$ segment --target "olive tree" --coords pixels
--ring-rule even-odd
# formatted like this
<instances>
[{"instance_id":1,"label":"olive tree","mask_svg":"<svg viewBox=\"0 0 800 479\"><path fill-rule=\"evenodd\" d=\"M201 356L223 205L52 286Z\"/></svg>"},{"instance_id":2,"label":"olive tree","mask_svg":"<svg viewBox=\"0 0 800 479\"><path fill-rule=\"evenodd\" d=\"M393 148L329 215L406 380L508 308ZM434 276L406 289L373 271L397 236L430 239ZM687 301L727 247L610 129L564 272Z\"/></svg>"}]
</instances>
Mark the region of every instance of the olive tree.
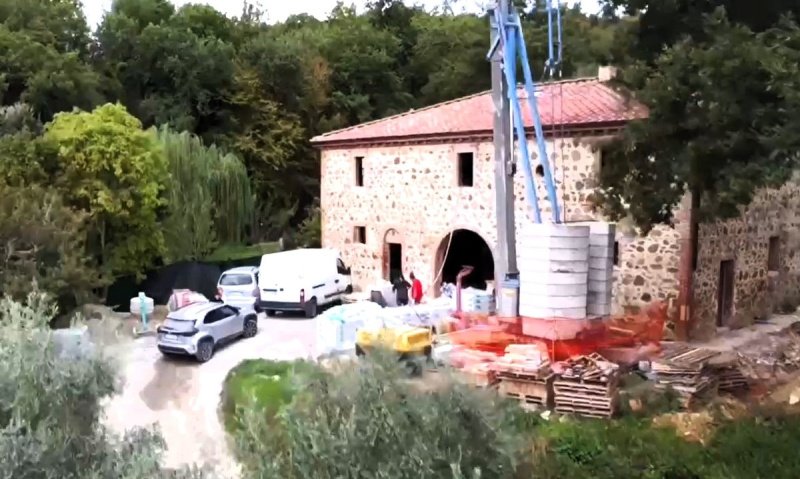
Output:
<instances>
[{"instance_id":1,"label":"olive tree","mask_svg":"<svg viewBox=\"0 0 800 479\"><path fill-rule=\"evenodd\" d=\"M47 321L57 313L48 298L42 293L33 291L22 304L6 297L0 301L0 478L29 479L57 479L114 478L127 479L181 477L201 477L201 471L167 471L159 465L163 443L156 431L134 430L122 438L110 434L101 423L102 400L113 394L118 381L113 364L99 348L66 355L47 326Z\"/></svg>"},{"instance_id":2,"label":"olive tree","mask_svg":"<svg viewBox=\"0 0 800 479\"><path fill-rule=\"evenodd\" d=\"M517 472L518 443L508 423L511 416L494 395L469 388L443 378L434 385L409 380L395 358L382 355L356 366L346 367L340 371L317 370L298 375L299 384L291 402L275 414L260 408L245 412L244 430L238 432L238 452L247 477L293 479L313 477L317 479L349 478L400 479L512 478Z\"/></svg>"}]
</instances>

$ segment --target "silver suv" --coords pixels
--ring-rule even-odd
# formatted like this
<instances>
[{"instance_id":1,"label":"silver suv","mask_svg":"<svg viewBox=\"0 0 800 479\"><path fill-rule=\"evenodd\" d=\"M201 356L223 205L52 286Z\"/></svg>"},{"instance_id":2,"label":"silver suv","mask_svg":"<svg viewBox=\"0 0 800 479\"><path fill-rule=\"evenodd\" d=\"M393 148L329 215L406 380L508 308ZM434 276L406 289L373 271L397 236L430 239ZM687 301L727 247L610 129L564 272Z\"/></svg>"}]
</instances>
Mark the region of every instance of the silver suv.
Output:
<instances>
[{"instance_id":1,"label":"silver suv","mask_svg":"<svg viewBox=\"0 0 800 479\"><path fill-rule=\"evenodd\" d=\"M198 361L205 362L211 359L217 346L240 337L250 338L256 335L258 330L256 312L250 308L239 308L218 302L205 302L192 304L173 312L169 313L165 321L157 330L158 336L157 345L163 355L191 355L196 357Z\"/></svg>"}]
</instances>

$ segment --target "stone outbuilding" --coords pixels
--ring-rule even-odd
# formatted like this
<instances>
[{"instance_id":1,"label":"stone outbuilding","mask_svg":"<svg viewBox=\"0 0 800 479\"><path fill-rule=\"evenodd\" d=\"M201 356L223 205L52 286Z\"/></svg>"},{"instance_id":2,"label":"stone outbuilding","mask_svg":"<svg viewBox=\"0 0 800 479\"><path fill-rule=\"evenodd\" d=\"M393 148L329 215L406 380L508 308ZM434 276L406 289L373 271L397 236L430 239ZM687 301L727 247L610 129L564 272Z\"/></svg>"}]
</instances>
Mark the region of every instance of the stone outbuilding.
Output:
<instances>
[{"instance_id":1,"label":"stone outbuilding","mask_svg":"<svg viewBox=\"0 0 800 479\"><path fill-rule=\"evenodd\" d=\"M321 213L323 246L339 249L352 269L356 288L366 288L379 279L389 279L402 270L406 278L411 271L424 283L427 296L437 296L442 282L452 282L464 263L477 267L469 279L477 286L494 279L496 232L492 130L493 106L490 92L485 92L318 136L311 141L321 152ZM676 213L673 224L657 226L643 237L623 224L618 225L614 256L615 280L613 291L615 314L660 302L667 304L674 320L683 312L690 319L692 337L711 337L718 327L740 327L798 297L800 261L795 242L800 202L794 182L778 190L763 191L738 220L692 226L689 213L691 202L687 197ZM541 84L536 92L564 222L603 220L590 202L603 161L602 148L631 121L646 117L646 109L615 89L605 68L597 77ZM516 228L533 219L525 198L524 175L515 173ZM679 308L680 284L686 284L687 273L693 280L692 308ZM536 183L543 218L549 218L549 205L542 180ZM537 152L530 113L524 108L531 152Z\"/></svg>"}]
</instances>

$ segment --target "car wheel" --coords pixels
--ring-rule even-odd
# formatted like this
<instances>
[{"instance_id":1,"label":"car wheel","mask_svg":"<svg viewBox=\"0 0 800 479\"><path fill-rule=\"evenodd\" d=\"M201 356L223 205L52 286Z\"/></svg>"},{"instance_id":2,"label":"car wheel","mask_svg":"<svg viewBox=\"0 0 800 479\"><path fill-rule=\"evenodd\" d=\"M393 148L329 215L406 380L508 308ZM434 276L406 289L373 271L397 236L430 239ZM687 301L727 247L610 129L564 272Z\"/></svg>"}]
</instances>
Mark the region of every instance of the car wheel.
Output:
<instances>
[{"instance_id":1,"label":"car wheel","mask_svg":"<svg viewBox=\"0 0 800 479\"><path fill-rule=\"evenodd\" d=\"M251 317L246 319L244 325L243 333L243 337L247 338L251 338L256 336L258 329L257 324L257 320Z\"/></svg>"},{"instance_id":2,"label":"car wheel","mask_svg":"<svg viewBox=\"0 0 800 479\"><path fill-rule=\"evenodd\" d=\"M275 316L276 312L277 311L273 310L267 309L266 311L265 309L265 314L269 317Z\"/></svg>"},{"instance_id":3,"label":"car wheel","mask_svg":"<svg viewBox=\"0 0 800 479\"><path fill-rule=\"evenodd\" d=\"M201 341L198 346L196 357L199 362L204 363L210 360L213 356L214 352L214 348L213 341L209 339Z\"/></svg>"},{"instance_id":4,"label":"car wheel","mask_svg":"<svg viewBox=\"0 0 800 479\"><path fill-rule=\"evenodd\" d=\"M346 289L345 288L345 293L348 294L349 294L353 293L353 289L352 285L348 285Z\"/></svg>"},{"instance_id":5,"label":"car wheel","mask_svg":"<svg viewBox=\"0 0 800 479\"><path fill-rule=\"evenodd\" d=\"M318 307L316 298L312 298L306 305L305 310L305 314L307 318L313 318L317 316L317 313Z\"/></svg>"}]
</instances>

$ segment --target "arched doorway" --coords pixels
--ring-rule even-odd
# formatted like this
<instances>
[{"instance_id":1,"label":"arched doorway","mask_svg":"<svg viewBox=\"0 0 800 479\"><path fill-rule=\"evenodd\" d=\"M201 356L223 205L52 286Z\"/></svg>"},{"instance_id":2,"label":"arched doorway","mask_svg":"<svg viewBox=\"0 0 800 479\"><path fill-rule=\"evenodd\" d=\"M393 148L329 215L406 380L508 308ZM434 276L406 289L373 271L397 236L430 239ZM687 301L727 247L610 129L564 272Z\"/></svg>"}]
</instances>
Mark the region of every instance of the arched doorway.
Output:
<instances>
[{"instance_id":1,"label":"arched doorway","mask_svg":"<svg viewBox=\"0 0 800 479\"><path fill-rule=\"evenodd\" d=\"M391 282L403 271L403 239L398 230L391 228L386 231L384 236L382 257L383 269L383 278Z\"/></svg>"},{"instance_id":2,"label":"arched doorway","mask_svg":"<svg viewBox=\"0 0 800 479\"><path fill-rule=\"evenodd\" d=\"M441 272L440 278L435 286L437 295L442 284L447 283L455 284L457 275L464 266L473 266L474 270L470 275L463 279L463 287L474 287L480 289L486 289L488 281L494 281L494 259L491 249L481 236L473 231L465 229L457 229L443 238L438 248L436 256L436 267L435 274Z\"/></svg>"}]
</instances>

